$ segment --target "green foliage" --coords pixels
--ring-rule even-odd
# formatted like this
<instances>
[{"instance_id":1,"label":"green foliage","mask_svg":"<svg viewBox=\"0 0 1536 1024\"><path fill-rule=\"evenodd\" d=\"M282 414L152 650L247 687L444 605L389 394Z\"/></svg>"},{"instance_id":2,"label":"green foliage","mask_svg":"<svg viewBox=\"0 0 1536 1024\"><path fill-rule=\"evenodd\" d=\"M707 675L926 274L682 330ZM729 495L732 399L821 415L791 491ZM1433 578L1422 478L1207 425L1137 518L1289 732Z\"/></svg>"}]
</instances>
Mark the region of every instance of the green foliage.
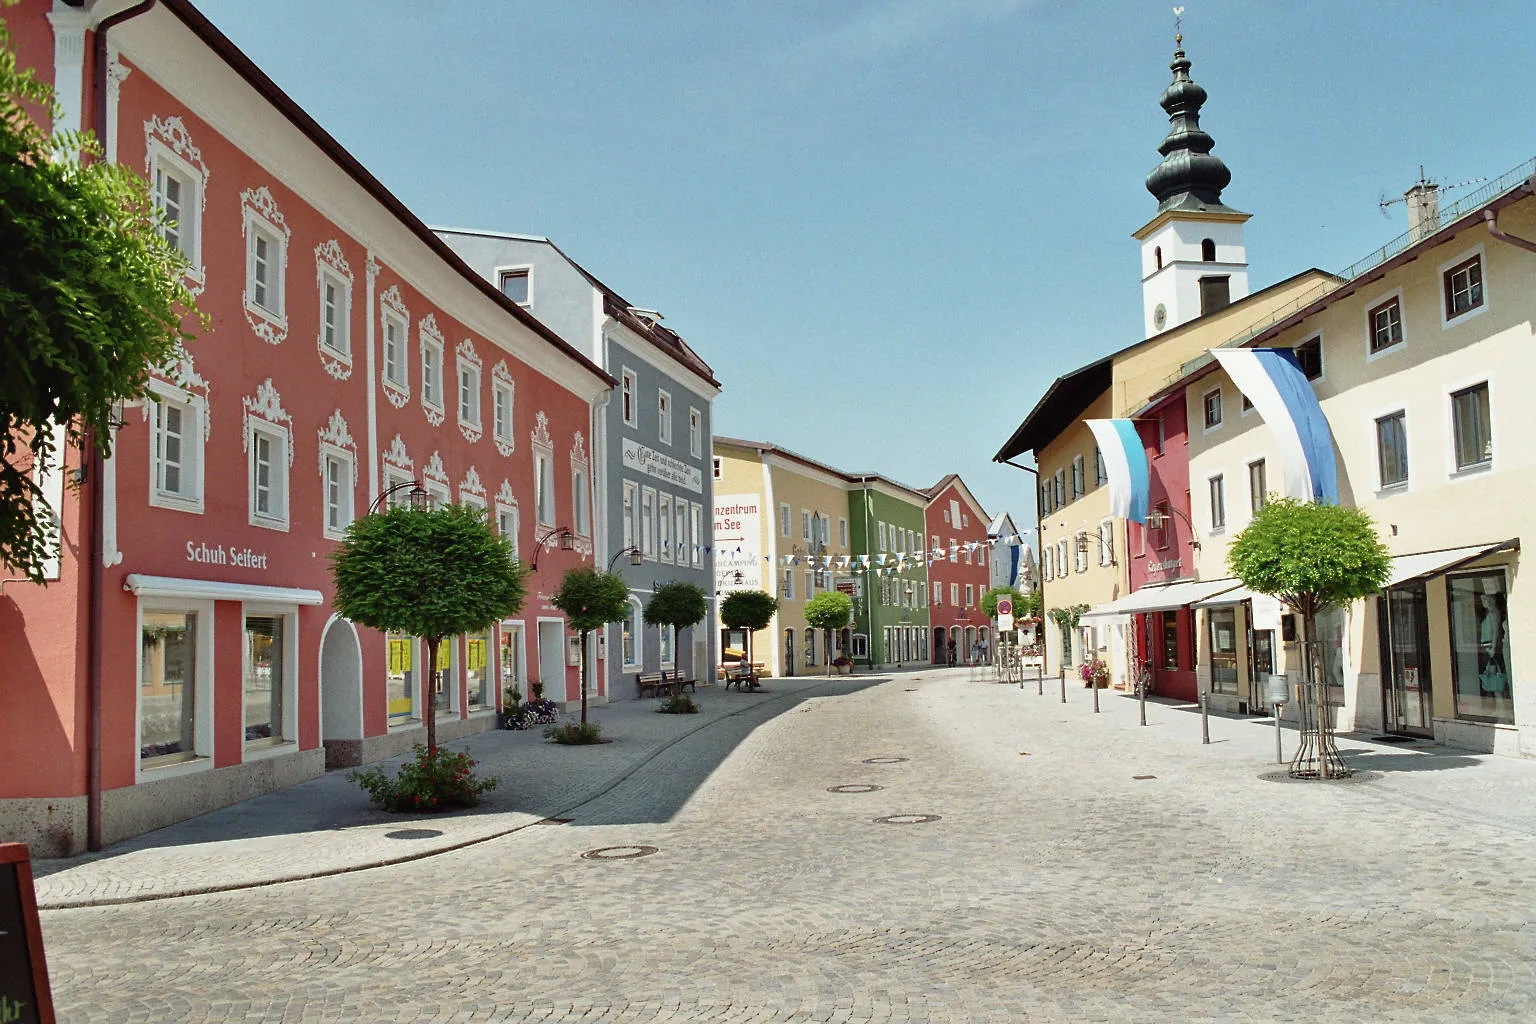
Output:
<instances>
[{"instance_id":1,"label":"green foliage","mask_svg":"<svg viewBox=\"0 0 1536 1024\"><path fill-rule=\"evenodd\" d=\"M65 445L83 446L87 436L104 455L111 453L115 403L145 396L151 367L171 363L179 343L192 339L185 322L204 323L183 280L186 260L158 233L165 223L150 200L145 182L124 166L103 161L100 147L88 133L50 134L32 118L32 112L55 113L52 91L28 69L19 68L7 28L0 20L0 562L39 583L44 563L57 549L51 524L59 510L49 508L37 483L36 467L64 459L52 428L61 426Z\"/></svg>"},{"instance_id":2,"label":"green foliage","mask_svg":"<svg viewBox=\"0 0 1536 1024\"><path fill-rule=\"evenodd\" d=\"M379 630L420 636L434 642L443 637L484 631L495 622L520 610L526 595L524 567L512 557L510 541L493 533L480 510L468 506L448 505L422 512L403 506L359 518L352 523L331 558L336 611L350 620Z\"/></svg>"},{"instance_id":3,"label":"green foliage","mask_svg":"<svg viewBox=\"0 0 1536 1024\"><path fill-rule=\"evenodd\" d=\"M729 629L761 630L768 626L778 609L778 600L764 591L734 591L723 599L720 606L721 623Z\"/></svg>"},{"instance_id":4,"label":"green foliage","mask_svg":"<svg viewBox=\"0 0 1536 1024\"><path fill-rule=\"evenodd\" d=\"M478 805L482 793L495 788L499 781L495 778L477 778L472 770L477 763L466 754L442 749L432 750L419 744L414 746L415 758L401 766L398 776L393 778L381 767L349 771L346 778L359 784L373 802L386 810L401 812L431 812Z\"/></svg>"},{"instance_id":5,"label":"green foliage","mask_svg":"<svg viewBox=\"0 0 1536 1024\"><path fill-rule=\"evenodd\" d=\"M569 722L548 726L543 733L544 737L562 745L586 745L603 743L600 724L585 722Z\"/></svg>"},{"instance_id":6,"label":"green foliage","mask_svg":"<svg viewBox=\"0 0 1536 1024\"><path fill-rule=\"evenodd\" d=\"M1043 593L1037 586L1024 593L1023 602L1015 607L1015 618L1044 618L1044 610Z\"/></svg>"},{"instance_id":7,"label":"green foliage","mask_svg":"<svg viewBox=\"0 0 1536 1024\"><path fill-rule=\"evenodd\" d=\"M809 627L826 630L839 630L845 628L851 621L853 609L852 600L848 595L839 591L825 591L813 597L806 603L804 612L806 621Z\"/></svg>"},{"instance_id":8,"label":"green foliage","mask_svg":"<svg viewBox=\"0 0 1536 1024\"><path fill-rule=\"evenodd\" d=\"M1378 591L1390 577L1390 554L1377 536L1373 522L1365 512L1353 507L1277 498L1265 505L1231 544L1227 558L1229 570L1251 590L1278 598L1308 618L1325 607L1345 604Z\"/></svg>"},{"instance_id":9,"label":"green foliage","mask_svg":"<svg viewBox=\"0 0 1536 1024\"><path fill-rule=\"evenodd\" d=\"M997 614L997 605L999 600L1003 598L1009 598L1013 605L1013 615L1017 618L1028 616L1026 606L1030 600L1022 593L1009 585L990 589L981 596L980 609L987 618L995 618Z\"/></svg>"},{"instance_id":10,"label":"green foliage","mask_svg":"<svg viewBox=\"0 0 1536 1024\"><path fill-rule=\"evenodd\" d=\"M645 607L643 613L644 621L649 625L672 626L680 630L691 627L703 620L707 613L707 597L702 589L690 583L679 581L672 581L657 589Z\"/></svg>"},{"instance_id":11,"label":"green foliage","mask_svg":"<svg viewBox=\"0 0 1536 1024\"><path fill-rule=\"evenodd\" d=\"M599 628L609 623L622 621L629 614L628 587L622 576L601 572L590 566L584 566L567 571L550 603L567 614L570 626L582 633Z\"/></svg>"},{"instance_id":12,"label":"green foliage","mask_svg":"<svg viewBox=\"0 0 1536 1024\"><path fill-rule=\"evenodd\" d=\"M657 709L658 713L671 714L693 714L698 713L699 707L689 695L681 693L677 693L670 696L661 702Z\"/></svg>"},{"instance_id":13,"label":"green foliage","mask_svg":"<svg viewBox=\"0 0 1536 1024\"><path fill-rule=\"evenodd\" d=\"M1051 609L1048 614L1055 623L1065 629L1075 629L1079 622L1081 615L1089 609L1089 605L1080 603L1068 607Z\"/></svg>"}]
</instances>

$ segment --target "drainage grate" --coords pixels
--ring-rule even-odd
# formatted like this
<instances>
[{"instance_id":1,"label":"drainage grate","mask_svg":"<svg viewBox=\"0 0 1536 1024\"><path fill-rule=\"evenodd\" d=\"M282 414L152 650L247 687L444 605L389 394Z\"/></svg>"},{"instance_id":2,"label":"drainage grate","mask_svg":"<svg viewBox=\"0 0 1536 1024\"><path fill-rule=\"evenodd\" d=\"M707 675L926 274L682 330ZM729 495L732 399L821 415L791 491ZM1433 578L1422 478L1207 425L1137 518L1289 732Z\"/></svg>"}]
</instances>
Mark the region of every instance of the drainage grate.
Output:
<instances>
[{"instance_id":1,"label":"drainage grate","mask_svg":"<svg viewBox=\"0 0 1536 1024\"><path fill-rule=\"evenodd\" d=\"M902 825L929 823L941 820L941 816L930 814L896 814L873 819L875 823Z\"/></svg>"},{"instance_id":2,"label":"drainage grate","mask_svg":"<svg viewBox=\"0 0 1536 1024\"><path fill-rule=\"evenodd\" d=\"M878 785L862 784L846 784L827 788L827 792L836 793L853 794L868 793L882 790L884 788Z\"/></svg>"},{"instance_id":3,"label":"drainage grate","mask_svg":"<svg viewBox=\"0 0 1536 1024\"><path fill-rule=\"evenodd\" d=\"M580 855L583 859L602 860L632 859L649 856L659 852L659 848L646 845L630 845L599 848L586 851Z\"/></svg>"},{"instance_id":4,"label":"drainage grate","mask_svg":"<svg viewBox=\"0 0 1536 1024\"><path fill-rule=\"evenodd\" d=\"M1327 780L1323 780L1316 778L1294 778L1285 769L1259 774L1258 778L1264 781L1283 783L1299 783L1326 784L1331 785L1361 783L1375 781L1382 777L1381 772L1354 770L1352 774L1343 778L1331 778Z\"/></svg>"},{"instance_id":5,"label":"drainage grate","mask_svg":"<svg viewBox=\"0 0 1536 1024\"><path fill-rule=\"evenodd\" d=\"M868 764L888 764L903 763L909 761L909 758L898 756L880 756L864 759L861 763Z\"/></svg>"},{"instance_id":6,"label":"drainage grate","mask_svg":"<svg viewBox=\"0 0 1536 1024\"><path fill-rule=\"evenodd\" d=\"M434 838L443 835L442 830L419 828L417 829L403 829L385 833L384 838L400 840L412 840Z\"/></svg>"}]
</instances>

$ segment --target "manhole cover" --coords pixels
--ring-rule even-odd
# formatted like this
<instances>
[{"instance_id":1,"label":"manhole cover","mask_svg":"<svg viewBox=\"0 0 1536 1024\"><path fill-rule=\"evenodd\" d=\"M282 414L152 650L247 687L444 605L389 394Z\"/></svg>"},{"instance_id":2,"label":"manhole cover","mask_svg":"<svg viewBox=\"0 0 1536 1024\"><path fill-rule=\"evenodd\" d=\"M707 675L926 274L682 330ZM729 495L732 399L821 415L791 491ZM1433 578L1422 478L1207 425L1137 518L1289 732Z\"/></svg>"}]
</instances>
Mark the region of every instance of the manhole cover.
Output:
<instances>
[{"instance_id":1,"label":"manhole cover","mask_svg":"<svg viewBox=\"0 0 1536 1024\"><path fill-rule=\"evenodd\" d=\"M614 859L632 859L648 856L659 852L657 847L645 845L629 845L593 849L580 854L583 859L603 860Z\"/></svg>"},{"instance_id":2,"label":"manhole cover","mask_svg":"<svg viewBox=\"0 0 1536 1024\"><path fill-rule=\"evenodd\" d=\"M1343 778L1333 778L1326 780L1314 778L1294 778L1284 769L1259 774L1258 778L1264 781L1283 783L1303 783L1314 784L1323 783L1332 785L1361 783L1375 781L1381 778L1381 773L1372 771L1364 771L1356 770L1350 775Z\"/></svg>"},{"instance_id":3,"label":"manhole cover","mask_svg":"<svg viewBox=\"0 0 1536 1024\"><path fill-rule=\"evenodd\" d=\"M891 764L907 762L909 759L905 757L895 756L882 756L864 759L861 763L870 764Z\"/></svg>"},{"instance_id":4,"label":"manhole cover","mask_svg":"<svg viewBox=\"0 0 1536 1024\"><path fill-rule=\"evenodd\" d=\"M402 829L394 831L385 834L385 838L400 840L410 840L434 838L443 835L443 831L432 829Z\"/></svg>"},{"instance_id":5,"label":"manhole cover","mask_svg":"<svg viewBox=\"0 0 1536 1024\"><path fill-rule=\"evenodd\" d=\"M826 791L833 793L845 793L854 794L875 792L884 788L878 785L860 784L846 784L830 787Z\"/></svg>"},{"instance_id":6,"label":"manhole cover","mask_svg":"<svg viewBox=\"0 0 1536 1024\"><path fill-rule=\"evenodd\" d=\"M929 823L941 820L941 816L930 814L896 814L873 819L877 823L904 825Z\"/></svg>"}]
</instances>

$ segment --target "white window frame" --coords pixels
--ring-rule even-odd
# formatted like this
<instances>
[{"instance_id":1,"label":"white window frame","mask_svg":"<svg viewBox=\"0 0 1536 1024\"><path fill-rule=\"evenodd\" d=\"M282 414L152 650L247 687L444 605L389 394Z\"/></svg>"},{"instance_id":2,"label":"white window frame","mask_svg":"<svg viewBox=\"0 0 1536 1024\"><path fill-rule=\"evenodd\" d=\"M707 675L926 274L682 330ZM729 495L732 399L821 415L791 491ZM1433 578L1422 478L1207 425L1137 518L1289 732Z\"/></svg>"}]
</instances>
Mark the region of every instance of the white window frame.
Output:
<instances>
[{"instance_id":1,"label":"white window frame","mask_svg":"<svg viewBox=\"0 0 1536 1024\"><path fill-rule=\"evenodd\" d=\"M512 383L496 379L493 374L492 388L493 396L493 440L509 446L514 443L514 416L515 390Z\"/></svg>"},{"instance_id":2,"label":"white window frame","mask_svg":"<svg viewBox=\"0 0 1536 1024\"><path fill-rule=\"evenodd\" d=\"M888 551L888 533L887 524L883 521L878 521L878 539L880 552L884 553Z\"/></svg>"},{"instance_id":3,"label":"white window frame","mask_svg":"<svg viewBox=\"0 0 1536 1024\"><path fill-rule=\"evenodd\" d=\"M409 323L407 318L385 306L381 315L382 379L384 386L404 393L407 398L409 394ZM395 328L398 348L394 362L395 376L390 375L391 363L389 356L390 343L389 336L391 326Z\"/></svg>"},{"instance_id":4,"label":"white window frame","mask_svg":"<svg viewBox=\"0 0 1536 1024\"><path fill-rule=\"evenodd\" d=\"M299 617L297 605L243 603L240 617L242 664L242 691L249 652L244 640L245 620L250 616L278 617L283 620L283 700L281 738L246 740L245 701L241 701L241 733L243 760L249 762L292 752L298 745L299 734L298 703L300 666L299 661Z\"/></svg>"},{"instance_id":5,"label":"white window frame","mask_svg":"<svg viewBox=\"0 0 1536 1024\"><path fill-rule=\"evenodd\" d=\"M689 448L691 457L702 458L702 412L696 407L689 407Z\"/></svg>"},{"instance_id":6,"label":"white window frame","mask_svg":"<svg viewBox=\"0 0 1536 1024\"><path fill-rule=\"evenodd\" d=\"M839 517L838 522L838 540L840 548L847 549L849 546L849 531L848 520L843 517Z\"/></svg>"},{"instance_id":7,"label":"white window frame","mask_svg":"<svg viewBox=\"0 0 1536 1024\"><path fill-rule=\"evenodd\" d=\"M518 537L520 526L520 510L516 504L510 505L498 500L496 507L498 535L505 537L510 541L513 559L519 558L519 542Z\"/></svg>"},{"instance_id":8,"label":"white window frame","mask_svg":"<svg viewBox=\"0 0 1536 1024\"><path fill-rule=\"evenodd\" d=\"M274 422L251 414L247 419L246 432L248 499L248 520L250 525L284 532L290 527L292 439L291 432L286 425ZM268 442L272 454L268 490L274 495L277 508L263 512L258 510L258 456L263 438Z\"/></svg>"},{"instance_id":9,"label":"white window frame","mask_svg":"<svg viewBox=\"0 0 1536 1024\"><path fill-rule=\"evenodd\" d=\"M149 427L149 461L148 502L150 506L197 513L204 513L204 478L203 469L207 408L205 398L153 378L148 386L153 398L146 398ZM161 463L159 452L163 426L162 413L167 404L179 407L183 413L181 474L183 486L178 492L165 491L160 487Z\"/></svg>"},{"instance_id":10,"label":"white window frame","mask_svg":"<svg viewBox=\"0 0 1536 1024\"><path fill-rule=\"evenodd\" d=\"M811 514L810 510L802 508L800 511L801 533L801 539L808 543L812 540L811 521Z\"/></svg>"},{"instance_id":11,"label":"white window frame","mask_svg":"<svg viewBox=\"0 0 1536 1024\"><path fill-rule=\"evenodd\" d=\"M351 303L351 283L336 270L317 258L317 268L320 325L317 341L324 353L349 367L352 363L352 351L350 341ZM327 304L325 295L327 286L335 287L337 294L334 323L328 323L326 317ZM327 327L332 329L334 338L328 342L326 337Z\"/></svg>"},{"instance_id":12,"label":"white window frame","mask_svg":"<svg viewBox=\"0 0 1536 1024\"><path fill-rule=\"evenodd\" d=\"M793 567L787 565L783 571L780 594L782 600L795 601L795 575Z\"/></svg>"},{"instance_id":13,"label":"white window frame","mask_svg":"<svg viewBox=\"0 0 1536 1024\"><path fill-rule=\"evenodd\" d=\"M624 479L621 484L622 501L621 510L621 520L623 545L625 549L636 547L639 543L639 516L640 488L638 483L632 480Z\"/></svg>"},{"instance_id":14,"label":"white window frame","mask_svg":"<svg viewBox=\"0 0 1536 1024\"><path fill-rule=\"evenodd\" d=\"M690 502L690 564L694 567L699 567L703 565L704 546L703 542L704 538L702 525L704 521L703 515L704 511L703 506L699 503Z\"/></svg>"},{"instance_id":15,"label":"white window frame","mask_svg":"<svg viewBox=\"0 0 1536 1024\"><path fill-rule=\"evenodd\" d=\"M1089 566L1088 545L1088 536L1086 530L1079 530L1074 539L1073 545L1074 553L1075 571L1080 574L1086 572Z\"/></svg>"},{"instance_id":16,"label":"white window frame","mask_svg":"<svg viewBox=\"0 0 1536 1024\"><path fill-rule=\"evenodd\" d=\"M147 143L148 180L155 207L164 211L164 200L158 187L159 176L167 171L181 182L183 195L179 210L181 216L177 223L177 248L187 260L188 265L184 276L190 282L194 292L200 292L205 284L205 268L202 260L203 212L205 207L207 172L206 168L199 169L168 147L152 134ZM200 155L194 148L192 153Z\"/></svg>"},{"instance_id":17,"label":"white window frame","mask_svg":"<svg viewBox=\"0 0 1536 1024\"><path fill-rule=\"evenodd\" d=\"M481 430L482 417L481 412L481 367L474 361L466 358L462 355L456 355L456 403L459 423L461 427L467 427L478 436Z\"/></svg>"},{"instance_id":18,"label":"white window frame","mask_svg":"<svg viewBox=\"0 0 1536 1024\"><path fill-rule=\"evenodd\" d=\"M355 503L357 478L355 453L331 444L320 445L319 459L322 493L321 509L324 538L341 541L347 528L355 518ZM333 526L331 520L332 511L330 469L333 463L342 467L344 474L344 485L341 490L340 515L340 525Z\"/></svg>"},{"instance_id":19,"label":"white window frame","mask_svg":"<svg viewBox=\"0 0 1536 1024\"><path fill-rule=\"evenodd\" d=\"M1477 244L1439 265L1435 279L1435 286L1439 296L1437 300L1441 315L1441 329L1445 330L1462 324L1487 312L1491 305L1488 271L1489 267L1483 244ZM1445 290L1445 275L1453 268L1474 258L1479 261L1482 298L1480 304L1453 316L1450 311Z\"/></svg>"},{"instance_id":20,"label":"white window frame","mask_svg":"<svg viewBox=\"0 0 1536 1024\"><path fill-rule=\"evenodd\" d=\"M142 750L143 708L143 658L135 656L135 709L136 715L134 756L136 783L211 769L215 761L215 742L213 694L215 601L140 597L136 609L136 637L142 637L144 611L195 612L198 620L194 656L193 756L146 766L138 752Z\"/></svg>"},{"instance_id":21,"label":"white window frame","mask_svg":"<svg viewBox=\"0 0 1536 1024\"><path fill-rule=\"evenodd\" d=\"M553 454L547 450L535 449L533 463L534 475L534 490L536 522L540 528L556 526L557 517L557 503L555 499L553 473Z\"/></svg>"},{"instance_id":22,"label":"white window frame","mask_svg":"<svg viewBox=\"0 0 1536 1024\"><path fill-rule=\"evenodd\" d=\"M658 424L657 437L659 443L670 446L673 441L673 417L672 412L671 393L658 388L657 397L657 406Z\"/></svg>"},{"instance_id":23,"label":"white window frame","mask_svg":"<svg viewBox=\"0 0 1536 1024\"><path fill-rule=\"evenodd\" d=\"M643 608L637 597L632 594L627 597L630 608L628 624L631 635L631 651L626 654L623 650L623 634L625 623L619 623L619 636L620 658L623 669L630 671L638 671L644 666L644 629Z\"/></svg>"},{"instance_id":24,"label":"white window frame","mask_svg":"<svg viewBox=\"0 0 1536 1024\"><path fill-rule=\"evenodd\" d=\"M687 533L688 523L688 502L680 496L674 496L673 503L673 553L675 565L685 566L688 561Z\"/></svg>"},{"instance_id":25,"label":"white window frame","mask_svg":"<svg viewBox=\"0 0 1536 1024\"><path fill-rule=\"evenodd\" d=\"M634 371L626 367L621 370L621 415L623 423L627 426L633 427L637 426L636 406L635 402L637 395L637 378Z\"/></svg>"},{"instance_id":26,"label":"white window frame","mask_svg":"<svg viewBox=\"0 0 1536 1024\"><path fill-rule=\"evenodd\" d=\"M287 331L286 300L287 232L247 204L243 207L246 242L246 266L244 302L247 311ZM268 291L267 298L276 302L266 303L257 301L256 294L257 238L263 238L270 243L269 280L263 283Z\"/></svg>"},{"instance_id":27,"label":"white window frame","mask_svg":"<svg viewBox=\"0 0 1536 1024\"><path fill-rule=\"evenodd\" d=\"M780 502L779 507L779 529L781 537L788 538L792 536L791 518L792 514L791 506L787 503Z\"/></svg>"},{"instance_id":28,"label":"white window frame","mask_svg":"<svg viewBox=\"0 0 1536 1024\"><path fill-rule=\"evenodd\" d=\"M657 499L656 518L658 533L658 541L657 548L659 561L670 564L674 561L672 532L673 522L673 499L670 493L660 492Z\"/></svg>"},{"instance_id":29,"label":"white window frame","mask_svg":"<svg viewBox=\"0 0 1536 1024\"><path fill-rule=\"evenodd\" d=\"M658 630L658 654L660 668L669 669L675 667L677 650L675 628L670 625L659 625Z\"/></svg>"},{"instance_id":30,"label":"white window frame","mask_svg":"<svg viewBox=\"0 0 1536 1024\"><path fill-rule=\"evenodd\" d=\"M1101 567L1113 565L1115 561L1113 519L1107 517L1100 522L1097 532L1099 541L1099 563Z\"/></svg>"},{"instance_id":31,"label":"white window frame","mask_svg":"<svg viewBox=\"0 0 1536 1024\"><path fill-rule=\"evenodd\" d=\"M931 604L934 608L943 606L943 582L934 581L932 584L932 595Z\"/></svg>"},{"instance_id":32,"label":"white window frame","mask_svg":"<svg viewBox=\"0 0 1536 1024\"><path fill-rule=\"evenodd\" d=\"M573 528L578 536L589 538L592 534L592 507L590 481L588 469L583 465L572 465L573 514Z\"/></svg>"},{"instance_id":33,"label":"white window frame","mask_svg":"<svg viewBox=\"0 0 1536 1024\"><path fill-rule=\"evenodd\" d=\"M444 386L445 365L443 341L439 338L430 337L424 333L420 341L421 359L421 377L422 381L421 400L424 407L431 412L436 413L438 418L434 425L438 424L445 413ZM435 383L429 372L433 365L433 357L435 357Z\"/></svg>"},{"instance_id":34,"label":"white window frame","mask_svg":"<svg viewBox=\"0 0 1536 1024\"><path fill-rule=\"evenodd\" d=\"M534 267L530 264L518 264L519 265L496 266L495 271L495 278L497 289L501 294L525 309L531 309L534 295ZM505 294L505 280L509 277L520 277L526 281L526 300L519 301Z\"/></svg>"},{"instance_id":35,"label":"white window frame","mask_svg":"<svg viewBox=\"0 0 1536 1024\"><path fill-rule=\"evenodd\" d=\"M641 546L643 554L649 558L655 559L658 552L657 527L658 492L654 488L642 486L641 491Z\"/></svg>"}]
</instances>

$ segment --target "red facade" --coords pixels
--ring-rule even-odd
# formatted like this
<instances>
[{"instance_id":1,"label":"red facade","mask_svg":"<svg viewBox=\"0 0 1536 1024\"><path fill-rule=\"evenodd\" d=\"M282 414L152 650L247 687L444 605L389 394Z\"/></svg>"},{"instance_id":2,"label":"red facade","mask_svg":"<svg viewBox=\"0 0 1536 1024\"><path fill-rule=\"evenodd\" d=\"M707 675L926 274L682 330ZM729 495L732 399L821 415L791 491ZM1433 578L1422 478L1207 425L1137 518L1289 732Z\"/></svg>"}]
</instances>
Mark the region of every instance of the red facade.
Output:
<instances>
[{"instance_id":1,"label":"red facade","mask_svg":"<svg viewBox=\"0 0 1536 1024\"><path fill-rule=\"evenodd\" d=\"M1145 447L1149 469L1149 512L1163 516L1157 529L1128 523L1129 583L1131 591L1193 577L1195 569L1191 517L1188 445L1189 423L1182 393L1147 412L1137 425ZM1134 616L1136 653L1153 668L1157 693L1192 700L1197 698L1196 664L1191 611L1186 608Z\"/></svg>"},{"instance_id":2,"label":"red facade","mask_svg":"<svg viewBox=\"0 0 1536 1024\"><path fill-rule=\"evenodd\" d=\"M974 655L976 642L983 637L991 650L990 621L982 612L979 604L989 585L987 529L989 518L958 476L952 475L926 491L930 499L925 510L926 546L929 551L928 576L928 605L930 629L930 656L933 664L947 663L949 641L955 644L956 664L966 664Z\"/></svg>"},{"instance_id":3,"label":"red facade","mask_svg":"<svg viewBox=\"0 0 1536 1024\"><path fill-rule=\"evenodd\" d=\"M115 159L152 180L164 168L178 177L181 230L194 233L191 283L210 322L177 363L155 372L157 401L129 405L106 464L82 467L84 486L64 492L60 578L46 588L9 582L0 593L0 645L9 662L0 708L0 741L12 755L0 779L0 837L30 840L44 853L81 847L92 760L99 764L102 836L108 841L312 775L330 763L352 763L401 752L420 732L420 645L348 623L332 614L328 559L342 528L396 480L419 480L440 499L479 504L538 566L523 611L481 637L454 640L443 738L492 726L504 683L540 682L557 702L581 697L562 615L547 602L564 570L591 560L591 402L612 380L476 277L186 4L170 1L115 29L107 133ZM52 68L54 39L32 29L50 5L33 0L10 12L24 64ZM158 745L149 741L159 700L186 718L180 739ZM93 507L100 503L102 541L99 591L93 591ZM561 526L579 533L573 550L537 543ZM95 76L87 58L81 106L91 127ZM539 515L535 460L547 461L545 514ZM277 693L262 707L252 706L252 685ZM91 694L99 692L100 728L91 726ZM100 620L92 629L92 595L100 596Z\"/></svg>"}]
</instances>

